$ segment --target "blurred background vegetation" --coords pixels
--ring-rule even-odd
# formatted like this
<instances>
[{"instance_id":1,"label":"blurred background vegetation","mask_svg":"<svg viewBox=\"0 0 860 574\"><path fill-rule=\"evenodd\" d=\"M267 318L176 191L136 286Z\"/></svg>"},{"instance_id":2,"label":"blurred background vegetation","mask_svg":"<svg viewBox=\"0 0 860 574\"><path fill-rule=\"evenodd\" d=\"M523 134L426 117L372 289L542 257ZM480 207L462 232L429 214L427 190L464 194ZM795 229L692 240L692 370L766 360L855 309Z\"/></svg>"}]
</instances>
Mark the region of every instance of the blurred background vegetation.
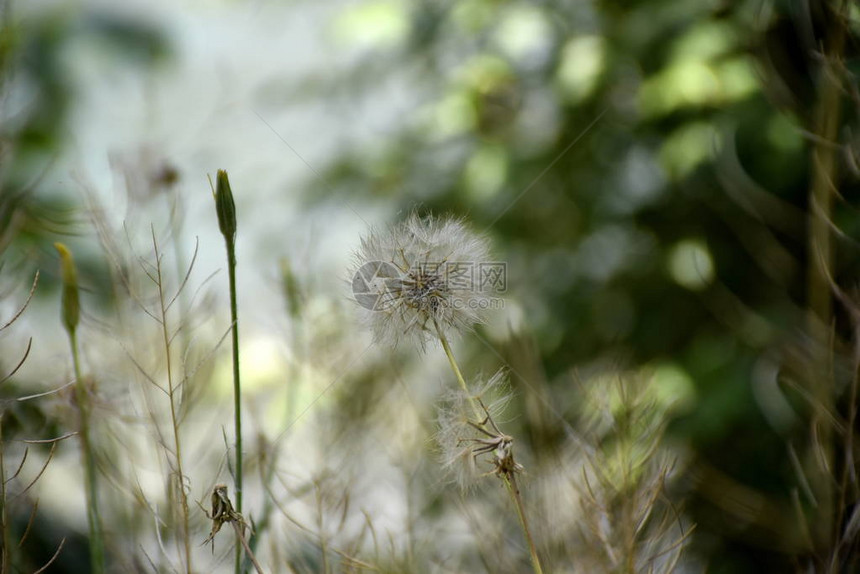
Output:
<instances>
[{"instance_id":1,"label":"blurred background vegetation","mask_svg":"<svg viewBox=\"0 0 860 574\"><path fill-rule=\"evenodd\" d=\"M850 571L857 491L839 480L854 471L852 382L857 374L853 294L858 266L858 41L860 10L854 2L773 0L408 1L104 3L5 0L0 17L0 239L3 322L21 305L37 269L42 272L33 303L18 323L0 334L2 373L17 365L30 336L35 347L21 371L3 385L2 433L11 457L18 439L57 436L68 430L62 394L24 403L13 399L59 387L70 379L70 364L58 320L58 267L53 241L72 244L78 261L91 342L119 338L112 323L124 307L117 254L104 246L144 250L152 221L181 278L199 237L200 253L185 311L207 314L180 344L185 358L216 342L228 324L223 273L203 281L224 262L205 174L230 169L239 217L240 302L252 417L273 401L285 408L249 432L250 458L265 468L267 456L328 471L290 474L290 500L324 500L328 478L357 490L368 465L404 500L408 524L429 521L412 533L414 548L451 544L449 570L429 568L420 556L381 559L391 571L526 571L523 557L478 560L426 525L458 511L456 495L440 493L431 470L432 403L445 377L439 352L366 350L369 339L351 318L345 281L351 254L365 225L397 220L410 211L457 214L491 237L498 259L508 264L506 310L457 343L470 372L509 366L516 395L510 422L527 457L526 495L540 500L541 472L564 456L590 390L617 372L649 373L668 420L664 441L679 459L671 490L682 500L684 520L696 525L682 561L684 571L726 572ZM51 571L81 572L86 556L83 514L68 515L46 479L43 508L13 571L29 571L49 559L62 536L69 540ZM122 372L90 344L88 367L106 402L124 403ZM195 392L205 412L226 413L225 364L216 359ZM203 413L186 434L217 467L226 447L193 435L229 428L230 417ZM577 571L575 545L537 525L552 572ZM280 552L293 571L322 571L314 550L326 540L318 535ZM147 560L113 527L116 570L144 568ZM314 418L314 455L285 445L296 421ZM260 521L274 489L289 488L268 477L246 504ZM217 474L190 477L193 497L203 501ZM401 451L380 428L412 433ZM19 535L30 512L10 506ZM104 496L121 508L125 483ZM581 510L575 502L557 501L574 518ZM74 465L75 445L61 445ZM330 499L326 512L347 512Z\"/></svg>"}]
</instances>

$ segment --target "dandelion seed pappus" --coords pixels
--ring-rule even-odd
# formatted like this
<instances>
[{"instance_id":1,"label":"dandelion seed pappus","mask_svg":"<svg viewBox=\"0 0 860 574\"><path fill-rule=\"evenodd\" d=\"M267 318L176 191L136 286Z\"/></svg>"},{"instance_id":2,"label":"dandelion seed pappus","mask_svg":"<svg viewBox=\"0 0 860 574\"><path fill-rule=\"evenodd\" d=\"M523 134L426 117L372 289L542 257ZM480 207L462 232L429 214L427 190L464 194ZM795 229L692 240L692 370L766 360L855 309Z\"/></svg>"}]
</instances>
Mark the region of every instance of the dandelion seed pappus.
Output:
<instances>
[{"instance_id":1,"label":"dandelion seed pappus","mask_svg":"<svg viewBox=\"0 0 860 574\"><path fill-rule=\"evenodd\" d=\"M356 266L352 281L353 295L358 305L373 312L364 317L377 342L389 342L395 345L409 339L423 350L428 341L434 339L437 331L451 335L471 329L473 325L483 321L483 310L489 307L483 302L487 297L474 282L474 270L490 260L487 237L471 232L459 218L420 217L414 214L400 223L383 230L373 229L362 240L360 249L355 253Z\"/></svg>"}]
</instances>

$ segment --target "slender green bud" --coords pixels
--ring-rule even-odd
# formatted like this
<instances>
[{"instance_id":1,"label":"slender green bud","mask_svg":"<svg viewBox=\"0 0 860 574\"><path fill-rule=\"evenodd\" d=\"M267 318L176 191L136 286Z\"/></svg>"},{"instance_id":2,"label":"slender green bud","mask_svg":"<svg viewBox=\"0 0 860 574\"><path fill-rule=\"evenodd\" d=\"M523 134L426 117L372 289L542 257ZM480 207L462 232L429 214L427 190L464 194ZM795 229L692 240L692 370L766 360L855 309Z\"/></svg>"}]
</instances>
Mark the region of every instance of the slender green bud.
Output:
<instances>
[{"instance_id":1,"label":"slender green bud","mask_svg":"<svg viewBox=\"0 0 860 574\"><path fill-rule=\"evenodd\" d=\"M232 243L235 238L237 227L234 201L227 173L225 170L218 170L216 180L215 198L219 227L222 234L228 242Z\"/></svg>"},{"instance_id":2,"label":"slender green bud","mask_svg":"<svg viewBox=\"0 0 860 574\"><path fill-rule=\"evenodd\" d=\"M74 335L77 326L79 321L80 312L79 293L76 269L72 255L68 248L62 243L58 242L53 244L59 253L61 262L62 295L61 298L61 318L66 329L70 335Z\"/></svg>"}]
</instances>

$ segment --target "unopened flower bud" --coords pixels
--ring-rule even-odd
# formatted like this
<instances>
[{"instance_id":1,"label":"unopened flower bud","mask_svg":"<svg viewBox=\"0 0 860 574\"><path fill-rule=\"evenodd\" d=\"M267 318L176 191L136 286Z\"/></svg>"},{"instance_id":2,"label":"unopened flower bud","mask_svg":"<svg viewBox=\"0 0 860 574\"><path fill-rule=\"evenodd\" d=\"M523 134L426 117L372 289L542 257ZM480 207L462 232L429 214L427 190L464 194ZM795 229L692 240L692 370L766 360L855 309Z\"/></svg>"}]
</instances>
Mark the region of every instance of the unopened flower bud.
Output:
<instances>
[{"instance_id":1,"label":"unopened flower bud","mask_svg":"<svg viewBox=\"0 0 860 574\"><path fill-rule=\"evenodd\" d=\"M61 262L61 276L62 284L61 307L61 317L64 325L69 334L73 336L79 321L80 311L79 292L76 269L72 255L68 248L62 243L58 242L53 244L59 253Z\"/></svg>"},{"instance_id":2,"label":"unopened flower bud","mask_svg":"<svg viewBox=\"0 0 860 574\"><path fill-rule=\"evenodd\" d=\"M218 170L216 180L215 200L219 226L221 232L227 241L232 243L235 238L237 227L234 201L227 173L225 170Z\"/></svg>"}]
</instances>

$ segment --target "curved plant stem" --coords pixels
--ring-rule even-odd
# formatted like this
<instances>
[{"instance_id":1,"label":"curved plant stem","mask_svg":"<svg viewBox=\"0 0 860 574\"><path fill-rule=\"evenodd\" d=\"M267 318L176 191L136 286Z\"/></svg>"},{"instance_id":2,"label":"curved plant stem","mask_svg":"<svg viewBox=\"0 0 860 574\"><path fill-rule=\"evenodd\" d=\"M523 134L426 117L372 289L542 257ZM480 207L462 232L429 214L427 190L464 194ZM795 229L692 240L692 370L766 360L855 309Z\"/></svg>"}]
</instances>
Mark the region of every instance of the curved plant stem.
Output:
<instances>
[{"instance_id":1,"label":"curved plant stem","mask_svg":"<svg viewBox=\"0 0 860 574\"><path fill-rule=\"evenodd\" d=\"M501 477L516 509L520 525L529 548L530 558L534 574L543 574L542 569L533 538L528 523L522 498L518 488L514 474L510 473ZM475 413L477 421L481 421L484 417L477 400L470 393L464 378L459 368L448 341L438 323L434 320L436 331L449 362L461 388L467 397Z\"/></svg>"},{"instance_id":2,"label":"curved plant stem","mask_svg":"<svg viewBox=\"0 0 860 574\"><path fill-rule=\"evenodd\" d=\"M72 329L69 333L75 379L75 394L80 416L80 433L84 462L86 489L86 498L91 570L93 574L100 574L104 572L105 564L103 538L98 501L97 477L94 452L90 438L89 421L89 408L88 393L81 370L76 332Z\"/></svg>"}]
</instances>

